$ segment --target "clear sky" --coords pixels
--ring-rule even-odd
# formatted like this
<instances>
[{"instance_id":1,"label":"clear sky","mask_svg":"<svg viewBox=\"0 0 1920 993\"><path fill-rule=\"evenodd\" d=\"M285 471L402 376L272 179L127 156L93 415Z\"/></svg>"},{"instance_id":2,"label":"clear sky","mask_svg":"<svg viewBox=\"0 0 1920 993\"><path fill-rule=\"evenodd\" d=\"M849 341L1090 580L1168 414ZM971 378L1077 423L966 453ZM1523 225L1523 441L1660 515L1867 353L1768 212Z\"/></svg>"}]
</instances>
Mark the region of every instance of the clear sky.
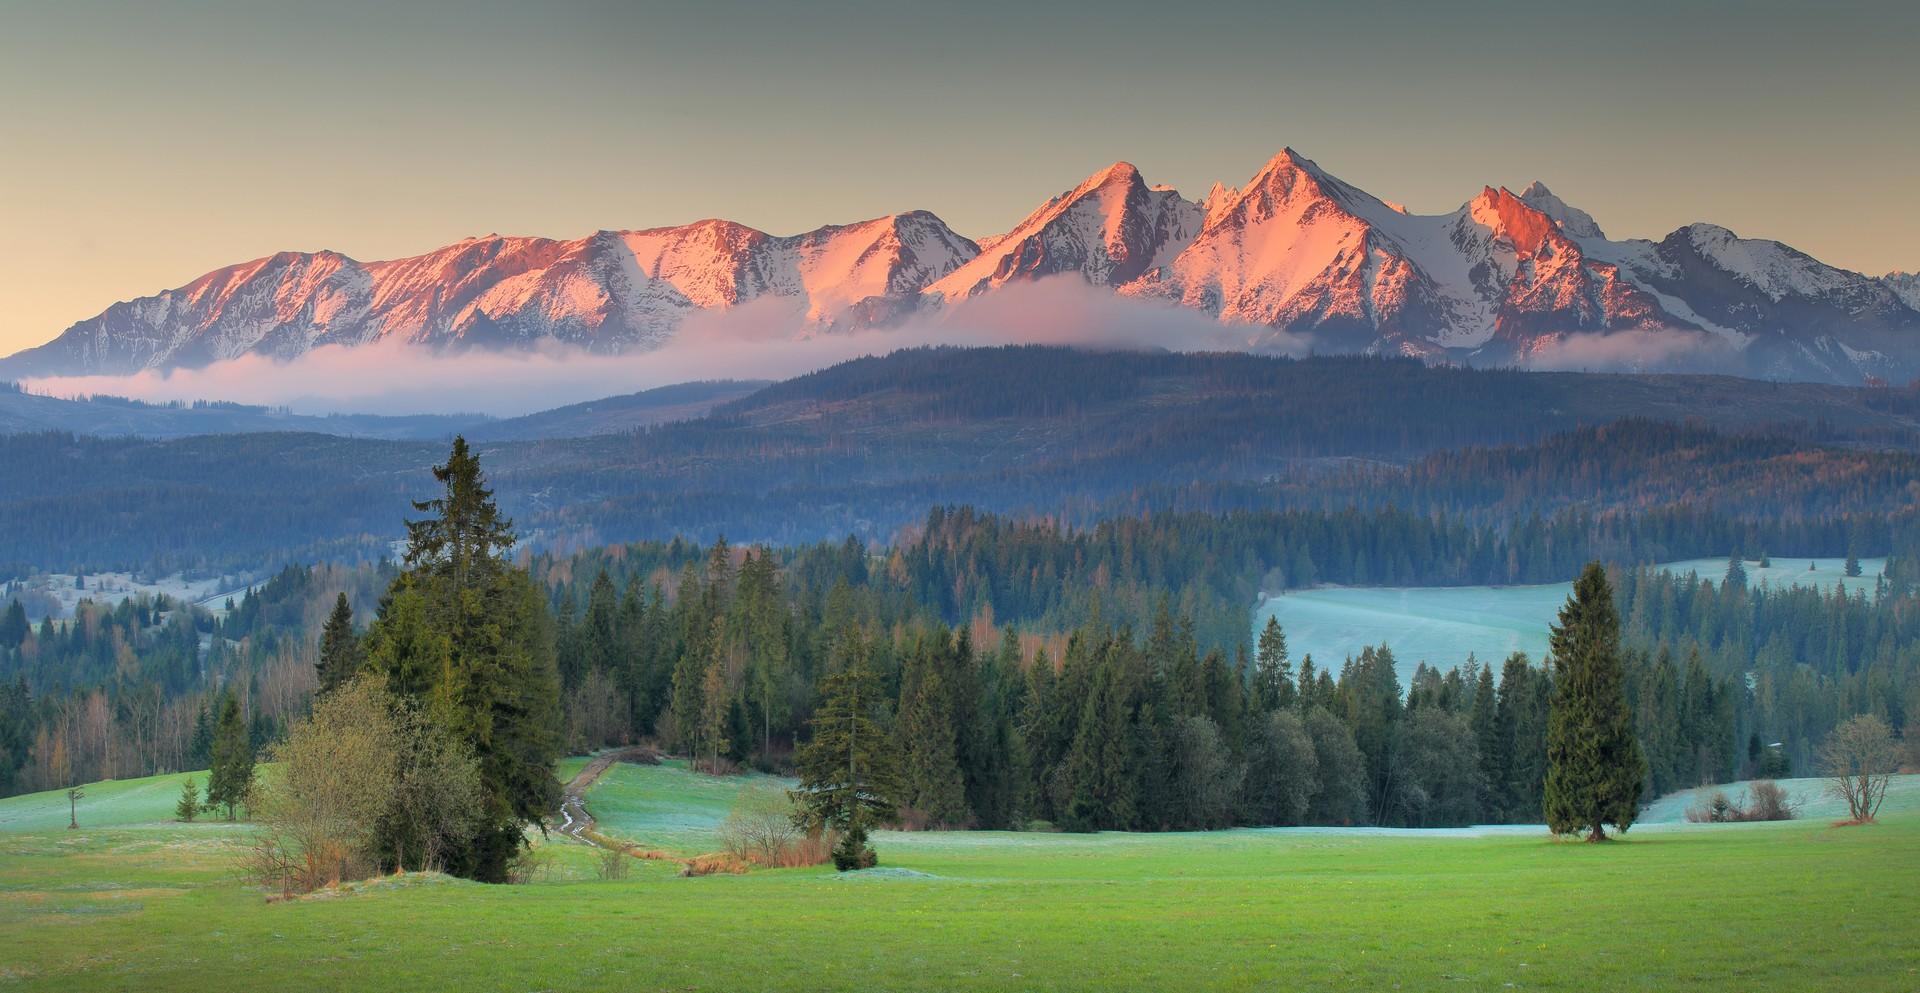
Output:
<instances>
[{"instance_id":1,"label":"clear sky","mask_svg":"<svg viewBox=\"0 0 1920 993\"><path fill-rule=\"evenodd\" d=\"M1118 158L1196 198L1215 180L1237 185L1286 144L1351 182L1424 213L1452 209L1483 186L1542 180L1617 236L1656 236L1697 219L1784 241L1832 263L1875 274L1920 264L1920 3L1617 2L1566 4L1079 2L520 2L122 2L0 0L0 354L40 342L113 302L181 284L209 269L285 249L335 249L361 259L393 258L486 232L563 236L724 216L782 234L911 208L931 209L970 236L1000 232L1041 201Z\"/></svg>"}]
</instances>

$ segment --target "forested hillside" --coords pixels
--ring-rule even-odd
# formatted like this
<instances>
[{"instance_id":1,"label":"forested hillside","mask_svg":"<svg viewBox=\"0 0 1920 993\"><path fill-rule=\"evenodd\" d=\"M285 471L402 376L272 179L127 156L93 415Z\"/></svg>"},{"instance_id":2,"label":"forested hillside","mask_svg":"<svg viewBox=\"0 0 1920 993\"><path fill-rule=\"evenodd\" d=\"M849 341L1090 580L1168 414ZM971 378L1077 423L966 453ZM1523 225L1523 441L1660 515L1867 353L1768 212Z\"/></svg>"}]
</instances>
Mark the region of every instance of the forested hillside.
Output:
<instances>
[{"instance_id":1,"label":"forested hillside","mask_svg":"<svg viewBox=\"0 0 1920 993\"><path fill-rule=\"evenodd\" d=\"M623 434L570 440L499 442L481 446L504 508L536 546L570 548L676 534L793 544L847 536L886 542L933 506L950 503L1080 525L1160 510L1386 508L1504 522L1561 511L1673 507L1793 521L1836 514L1901 516L1914 505L1916 394L1911 391L1769 384L1719 378L1550 375L1463 370L1376 359L1284 359L1017 349L911 351L853 363L770 387L700 419ZM126 567L149 570L258 568L278 562L378 558L398 536L411 480L437 457L437 444L269 434L148 441L44 434L0 437L0 463L36 468L0 477L0 575Z\"/></svg>"}]
</instances>

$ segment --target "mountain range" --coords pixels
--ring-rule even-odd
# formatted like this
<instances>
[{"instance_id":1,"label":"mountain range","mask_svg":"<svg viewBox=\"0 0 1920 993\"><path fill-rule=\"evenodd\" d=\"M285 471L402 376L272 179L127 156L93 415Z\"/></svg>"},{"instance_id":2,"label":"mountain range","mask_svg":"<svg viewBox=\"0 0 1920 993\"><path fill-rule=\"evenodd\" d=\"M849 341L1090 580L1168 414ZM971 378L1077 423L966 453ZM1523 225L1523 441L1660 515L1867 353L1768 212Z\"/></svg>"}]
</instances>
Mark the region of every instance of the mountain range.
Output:
<instances>
[{"instance_id":1,"label":"mountain range","mask_svg":"<svg viewBox=\"0 0 1920 993\"><path fill-rule=\"evenodd\" d=\"M916 211L780 237L723 219L640 231L603 231L573 241L491 235L390 262L361 262L336 252L287 252L216 270L178 288L112 306L41 345L0 361L0 378L117 373L202 365L247 354L289 359L316 347L395 340L441 348L528 347L556 341L603 353L658 347L692 314L764 300L786 305L802 335L890 325L1019 283L1054 277L1198 310L1228 325L1248 348L1394 354L1481 365L1720 370L1764 378L1855 383L1920 377L1920 276L1894 272L1878 279L1825 264L1776 241L1746 238L1709 223L1687 225L1658 240L1615 240L1588 214L1536 183L1519 192L1489 186L1449 214L1419 215L1359 189L1286 148L1237 189L1217 185L1198 202L1146 181L1132 165L1117 162L1043 204L1005 234L969 240L930 212Z\"/></svg>"}]
</instances>

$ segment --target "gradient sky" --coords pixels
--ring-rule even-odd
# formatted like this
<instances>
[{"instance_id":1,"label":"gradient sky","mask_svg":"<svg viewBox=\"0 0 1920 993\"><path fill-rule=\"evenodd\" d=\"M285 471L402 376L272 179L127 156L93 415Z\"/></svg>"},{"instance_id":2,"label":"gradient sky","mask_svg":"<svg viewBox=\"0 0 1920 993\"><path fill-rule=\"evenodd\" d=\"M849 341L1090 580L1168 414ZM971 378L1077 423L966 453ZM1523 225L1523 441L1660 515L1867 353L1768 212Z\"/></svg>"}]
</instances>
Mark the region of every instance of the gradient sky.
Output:
<instances>
[{"instance_id":1,"label":"gradient sky","mask_svg":"<svg viewBox=\"0 0 1920 993\"><path fill-rule=\"evenodd\" d=\"M1520 186L1536 178L1594 215L1612 236L1658 236L1688 221L1709 220L1872 274L1920 266L1920 3L1620 2L1580 4L986 2L628 3L191 3L0 0L0 354L41 342L113 302L175 286L218 266L286 249L334 249L365 260L402 256L484 232L561 236L724 216L781 234L913 208L931 209L969 236L1000 232L1041 201L1118 158L1197 199L1215 179L1236 186L1288 144L1339 176L1421 213L1452 210L1485 184Z\"/></svg>"}]
</instances>

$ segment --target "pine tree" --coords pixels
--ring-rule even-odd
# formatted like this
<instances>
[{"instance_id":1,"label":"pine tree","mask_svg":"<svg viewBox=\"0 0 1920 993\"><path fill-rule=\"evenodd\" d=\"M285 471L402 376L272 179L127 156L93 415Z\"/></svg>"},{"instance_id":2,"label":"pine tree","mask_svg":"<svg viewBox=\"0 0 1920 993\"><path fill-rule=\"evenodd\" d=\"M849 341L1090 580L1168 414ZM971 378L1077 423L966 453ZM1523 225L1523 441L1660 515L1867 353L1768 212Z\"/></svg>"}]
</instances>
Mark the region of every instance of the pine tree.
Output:
<instances>
[{"instance_id":1,"label":"pine tree","mask_svg":"<svg viewBox=\"0 0 1920 993\"><path fill-rule=\"evenodd\" d=\"M406 570L392 582L366 640L368 667L388 676L390 688L406 702L415 704L474 754L480 764L483 801L479 814L480 827L462 849L446 853L450 872L490 882L505 881L508 864L525 843L525 826L537 823L558 804L560 788L552 769L559 752L559 687L553 622L546 594L524 570L511 567L503 556L516 544L510 521L499 513L475 456L457 436L447 462L432 469L444 492L434 499L413 503L429 517L407 521Z\"/></svg>"},{"instance_id":2,"label":"pine tree","mask_svg":"<svg viewBox=\"0 0 1920 993\"><path fill-rule=\"evenodd\" d=\"M360 643L353 627L352 610L345 593L341 592L337 598L331 614L323 627L316 666L318 678L318 693L327 693L354 676L359 670L361 663Z\"/></svg>"},{"instance_id":3,"label":"pine tree","mask_svg":"<svg viewBox=\"0 0 1920 993\"><path fill-rule=\"evenodd\" d=\"M189 742L187 762L189 768L208 768L211 762L213 734L213 718L207 703L203 700L197 711Z\"/></svg>"},{"instance_id":4,"label":"pine tree","mask_svg":"<svg viewBox=\"0 0 1920 993\"><path fill-rule=\"evenodd\" d=\"M812 736L796 753L800 782L792 797L801 809L800 819L805 827L840 832L833 859L841 871L872 866L877 859L867 841L868 829L891 818L896 807L897 783L891 757L891 744L876 718L881 694L869 665L866 641L856 633L841 640L837 670L821 683L822 700L811 722Z\"/></svg>"},{"instance_id":5,"label":"pine tree","mask_svg":"<svg viewBox=\"0 0 1920 993\"><path fill-rule=\"evenodd\" d=\"M1729 558L1724 580L1724 585L1730 588L1744 588L1747 583L1747 576L1739 553L1735 552Z\"/></svg>"},{"instance_id":6,"label":"pine tree","mask_svg":"<svg viewBox=\"0 0 1920 993\"><path fill-rule=\"evenodd\" d=\"M1844 564L1844 574L1848 577L1860 577L1863 573L1862 566L1856 552L1850 546Z\"/></svg>"},{"instance_id":7,"label":"pine tree","mask_svg":"<svg viewBox=\"0 0 1920 993\"><path fill-rule=\"evenodd\" d=\"M952 715L952 704L943 673L947 653L922 640L907 658L903 675L896 730L897 754L901 755L900 800L903 805L924 815L935 825L959 826L968 821L964 784L957 758L957 737ZM945 632L934 637L945 642Z\"/></svg>"},{"instance_id":8,"label":"pine tree","mask_svg":"<svg viewBox=\"0 0 1920 993\"><path fill-rule=\"evenodd\" d=\"M1292 705L1294 695L1293 674L1284 632L1276 617L1270 616L1258 640L1254 674L1255 703L1260 711L1269 711Z\"/></svg>"},{"instance_id":9,"label":"pine tree","mask_svg":"<svg viewBox=\"0 0 1920 993\"><path fill-rule=\"evenodd\" d=\"M719 755L730 748L727 738L727 722L730 698L727 685L724 657L717 651L708 664L702 678L700 719L698 740L708 753L708 772L720 775Z\"/></svg>"},{"instance_id":10,"label":"pine tree","mask_svg":"<svg viewBox=\"0 0 1920 993\"><path fill-rule=\"evenodd\" d=\"M183 782L181 794L175 809L176 819L183 822L193 822L200 808L199 792L195 782L191 777Z\"/></svg>"},{"instance_id":11,"label":"pine tree","mask_svg":"<svg viewBox=\"0 0 1920 993\"><path fill-rule=\"evenodd\" d=\"M1107 664L1095 671L1075 735L1064 762L1066 781L1070 785L1061 825L1069 830L1088 831L1133 827L1139 800L1133 750L1129 747L1134 737L1125 691L1115 665ZM1155 724L1150 716L1140 722L1141 732L1150 732ZM1157 759L1165 757L1162 749L1147 748L1147 755Z\"/></svg>"},{"instance_id":12,"label":"pine tree","mask_svg":"<svg viewBox=\"0 0 1920 993\"><path fill-rule=\"evenodd\" d=\"M225 808L227 821L235 820L237 808L246 802L253 785L255 755L237 696L229 689L222 694L214 727L211 751L211 768L206 793L206 806L211 809Z\"/></svg>"},{"instance_id":13,"label":"pine tree","mask_svg":"<svg viewBox=\"0 0 1920 993\"><path fill-rule=\"evenodd\" d=\"M5 613L4 618L0 618L0 650L10 650L18 648L26 639L32 628L26 616L23 604L16 598L11 601Z\"/></svg>"},{"instance_id":14,"label":"pine tree","mask_svg":"<svg viewBox=\"0 0 1920 993\"><path fill-rule=\"evenodd\" d=\"M1586 831L1588 841L1605 841L1604 825L1613 824L1618 831L1628 830L1634 819L1647 766L1633 731L1632 716L1626 700L1617 618L1606 573L1598 562L1587 565L1551 631L1550 642L1556 677L1548 723L1544 811L1549 826L1557 835Z\"/></svg>"},{"instance_id":15,"label":"pine tree","mask_svg":"<svg viewBox=\"0 0 1920 993\"><path fill-rule=\"evenodd\" d=\"M1488 820L1498 819L1499 803L1504 788L1505 770L1504 766L1505 752L1499 741L1498 714L1494 679L1490 665L1479 668L1468 718L1475 741L1479 760L1481 781L1480 809Z\"/></svg>"}]
</instances>

